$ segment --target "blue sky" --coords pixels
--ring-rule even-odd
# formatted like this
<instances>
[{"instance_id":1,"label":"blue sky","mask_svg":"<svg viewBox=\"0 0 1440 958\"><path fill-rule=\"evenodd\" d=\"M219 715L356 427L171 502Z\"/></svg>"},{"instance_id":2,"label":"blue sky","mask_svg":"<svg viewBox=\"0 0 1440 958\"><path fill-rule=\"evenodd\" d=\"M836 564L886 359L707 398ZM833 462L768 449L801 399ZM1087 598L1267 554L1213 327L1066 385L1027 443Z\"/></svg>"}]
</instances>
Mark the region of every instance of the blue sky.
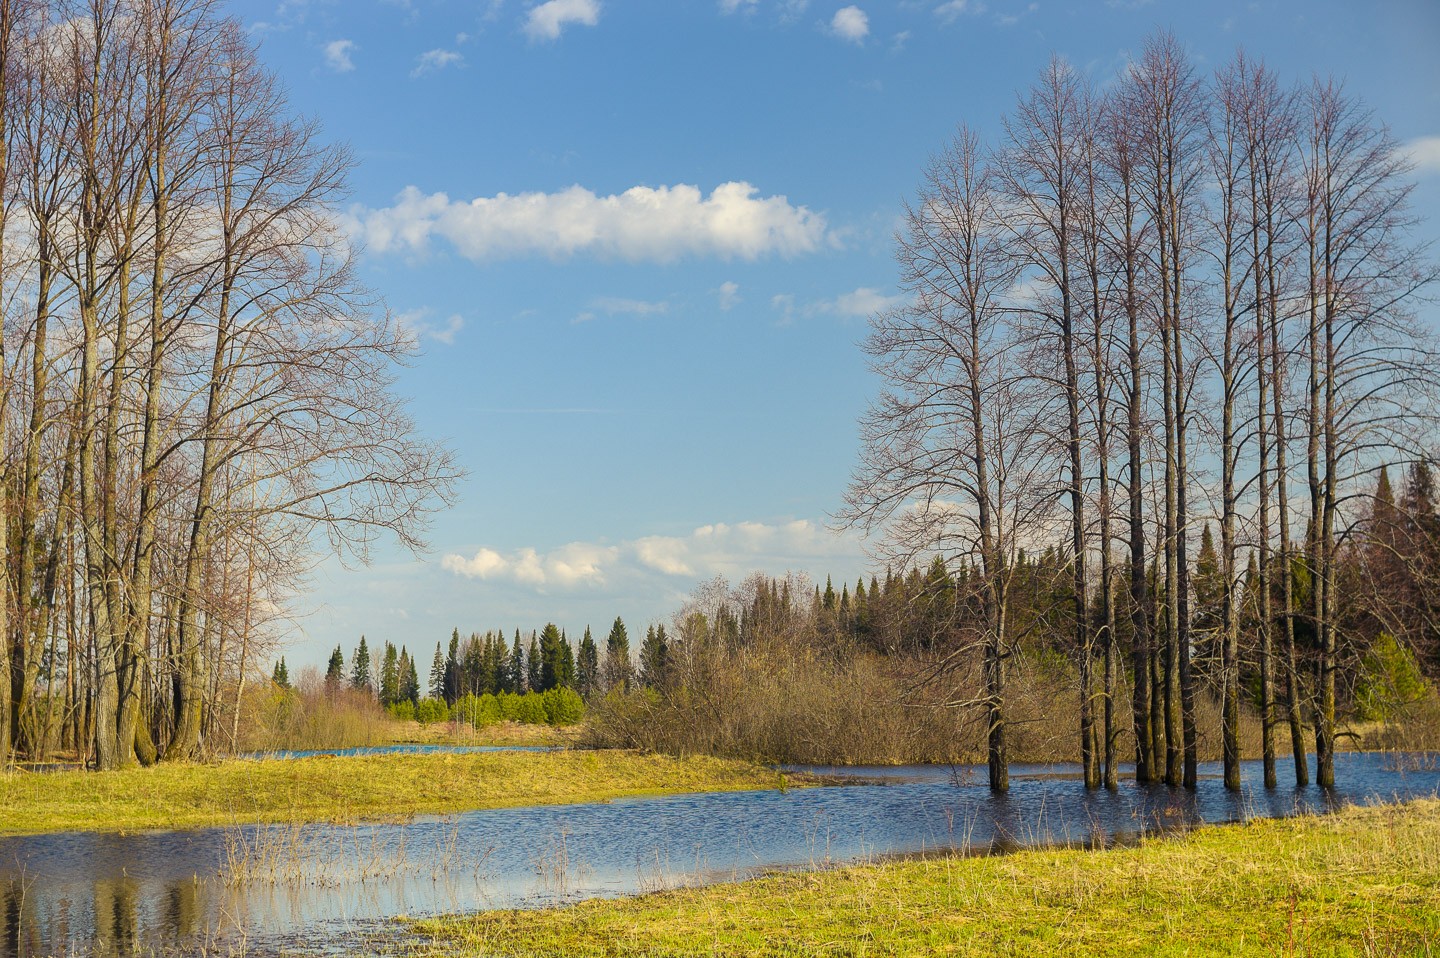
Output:
<instances>
[{"instance_id":1,"label":"blue sky","mask_svg":"<svg viewBox=\"0 0 1440 958\"><path fill-rule=\"evenodd\" d=\"M425 649L452 630L532 629L554 620L576 638L588 623L602 635L617 614L634 629L666 618L696 583L717 574L796 570L852 580L870 567L861 540L828 532L856 455L856 422L877 386L858 348L867 316L895 294L890 242L902 201L914 191L925 161L963 121L993 141L1005 113L1054 51L1105 84L1157 26L1175 31L1207 72L1243 47L1293 79L1333 71L1415 149L1421 237L1440 237L1440 7L1434 0L1204 2L641 0L245 0L230 7L261 41L261 56L289 88L294 109L321 120L328 138L350 143L356 157L348 222L364 246L362 277L416 333L423 351L399 380L424 431L447 440L469 472L456 507L437 519L424 557L383 549L369 568L324 562L295 608L300 616L285 653L291 665L318 664L336 643L351 649L361 635Z\"/></svg>"}]
</instances>

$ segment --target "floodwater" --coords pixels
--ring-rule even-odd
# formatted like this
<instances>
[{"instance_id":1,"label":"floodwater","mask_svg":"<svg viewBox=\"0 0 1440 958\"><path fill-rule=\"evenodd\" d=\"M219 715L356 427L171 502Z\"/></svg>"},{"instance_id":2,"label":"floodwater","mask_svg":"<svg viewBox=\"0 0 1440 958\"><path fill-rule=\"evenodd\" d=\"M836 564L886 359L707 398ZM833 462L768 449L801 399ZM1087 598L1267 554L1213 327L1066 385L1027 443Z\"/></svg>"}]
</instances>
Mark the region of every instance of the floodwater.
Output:
<instances>
[{"instance_id":1,"label":"floodwater","mask_svg":"<svg viewBox=\"0 0 1440 958\"><path fill-rule=\"evenodd\" d=\"M1008 847L1045 842L1102 843L1156 828L1328 809L1344 803L1394 801L1440 793L1440 756L1349 753L1337 756L1337 790L1260 787L1258 763L1247 763L1242 793L1226 793L1216 765L1205 765L1196 791L1123 782L1116 792L1086 792L1075 766L1013 766L1011 793L994 797L985 786L984 767L930 766L813 769L849 780L833 787L673 796L555 807L489 810L399 824L352 826L257 826L117 835L74 833L0 839L0 956L7 958L67 954L332 954L380 949L398 933L390 918L501 907L526 907L744 877L769 869L807 867L939 849ZM1282 761L1281 782L1292 770Z\"/></svg>"}]
</instances>

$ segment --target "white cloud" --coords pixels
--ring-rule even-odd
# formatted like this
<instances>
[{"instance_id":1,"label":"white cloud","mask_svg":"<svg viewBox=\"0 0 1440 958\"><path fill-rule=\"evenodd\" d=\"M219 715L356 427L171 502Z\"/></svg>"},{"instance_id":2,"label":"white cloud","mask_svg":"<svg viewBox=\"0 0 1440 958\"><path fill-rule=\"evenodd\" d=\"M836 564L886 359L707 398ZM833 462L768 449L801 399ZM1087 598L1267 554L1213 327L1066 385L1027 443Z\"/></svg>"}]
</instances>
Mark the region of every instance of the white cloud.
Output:
<instances>
[{"instance_id":1,"label":"white cloud","mask_svg":"<svg viewBox=\"0 0 1440 958\"><path fill-rule=\"evenodd\" d=\"M326 44L323 51L325 63L328 69L337 73L345 73L355 69L352 54L359 49L354 42L348 39L338 39Z\"/></svg>"},{"instance_id":2,"label":"white cloud","mask_svg":"<svg viewBox=\"0 0 1440 958\"><path fill-rule=\"evenodd\" d=\"M643 316L663 314L669 311L669 303L664 301L656 302L614 297L599 297L591 301L590 307L610 315L630 315Z\"/></svg>"},{"instance_id":3,"label":"white cloud","mask_svg":"<svg viewBox=\"0 0 1440 958\"><path fill-rule=\"evenodd\" d=\"M793 294L780 294L772 297L771 306L782 313L782 322L787 323L798 317L809 318L826 315L847 318L865 318L893 307L903 302L904 296L890 296L873 287L860 287L852 291L840 294L832 299L816 300L797 306Z\"/></svg>"},{"instance_id":4,"label":"white cloud","mask_svg":"<svg viewBox=\"0 0 1440 958\"><path fill-rule=\"evenodd\" d=\"M416 343L423 337L447 345L453 345L456 336L466 323L460 314L453 314L442 324L438 325L429 321L430 311L428 307L404 312L395 316L395 321L401 332L409 338L411 342Z\"/></svg>"},{"instance_id":5,"label":"white cloud","mask_svg":"<svg viewBox=\"0 0 1440 958\"><path fill-rule=\"evenodd\" d=\"M419 56L415 66L410 73L410 78L416 78L442 70L451 65L463 64L464 58L461 53L441 48L427 51Z\"/></svg>"},{"instance_id":6,"label":"white cloud","mask_svg":"<svg viewBox=\"0 0 1440 958\"><path fill-rule=\"evenodd\" d=\"M867 14L857 6L852 6L843 7L835 13L831 21L831 30L838 37L844 40L861 44L869 32L869 23Z\"/></svg>"},{"instance_id":7,"label":"white cloud","mask_svg":"<svg viewBox=\"0 0 1440 958\"><path fill-rule=\"evenodd\" d=\"M741 11L746 13L753 12L756 8L758 0L719 0L719 6L722 13L729 15Z\"/></svg>"},{"instance_id":8,"label":"white cloud","mask_svg":"<svg viewBox=\"0 0 1440 958\"><path fill-rule=\"evenodd\" d=\"M578 323L593 320L600 313L610 316L621 315L640 316L640 317L664 314L668 312L670 303L663 301L657 302L615 297L596 297L590 301L587 309L576 317L574 322Z\"/></svg>"},{"instance_id":9,"label":"white cloud","mask_svg":"<svg viewBox=\"0 0 1440 958\"><path fill-rule=\"evenodd\" d=\"M778 523L745 522L706 524L683 536L648 536L614 545L573 542L545 554L530 546L505 554L484 546L469 556L452 554L442 557L442 568L462 578L516 583L540 589L606 585L615 580L657 575L672 577L740 576L757 569L775 574L839 557L857 557L863 553L859 539L852 534L836 534L806 519Z\"/></svg>"},{"instance_id":10,"label":"white cloud","mask_svg":"<svg viewBox=\"0 0 1440 958\"><path fill-rule=\"evenodd\" d=\"M597 24L601 8L598 0L549 0L529 9L524 30L532 40L556 40L567 24L576 23L593 27Z\"/></svg>"},{"instance_id":11,"label":"white cloud","mask_svg":"<svg viewBox=\"0 0 1440 958\"><path fill-rule=\"evenodd\" d=\"M988 10L987 5L979 0L950 0L935 7L934 14L947 24L952 23L963 15L979 16Z\"/></svg>"},{"instance_id":12,"label":"white cloud","mask_svg":"<svg viewBox=\"0 0 1440 958\"><path fill-rule=\"evenodd\" d=\"M839 296L830 304L830 310L840 315L854 317L866 317L890 308L900 302L904 298L899 296L886 296L877 289L869 287L862 287Z\"/></svg>"},{"instance_id":13,"label":"white cloud","mask_svg":"<svg viewBox=\"0 0 1440 958\"><path fill-rule=\"evenodd\" d=\"M1416 173L1423 174L1440 173L1440 136L1421 136L1409 141L1400 148L1400 152L1414 167Z\"/></svg>"},{"instance_id":14,"label":"white cloud","mask_svg":"<svg viewBox=\"0 0 1440 958\"><path fill-rule=\"evenodd\" d=\"M719 309L723 311L730 311L740 300L738 284L732 281L723 282L717 291Z\"/></svg>"},{"instance_id":15,"label":"white cloud","mask_svg":"<svg viewBox=\"0 0 1440 958\"><path fill-rule=\"evenodd\" d=\"M707 198L696 186L634 187L619 195L599 196L577 185L556 193L499 194L467 201L451 201L445 193L427 194L408 186L390 207L377 210L353 209L348 222L353 233L376 252L425 249L434 235L448 241L461 255L473 261L534 255L562 258L579 254L634 261L668 262L684 256L711 256L752 260L768 255L794 256L815 251L828 239L824 215L790 204L785 196L759 197L756 188L745 182L728 182L716 187Z\"/></svg>"},{"instance_id":16,"label":"white cloud","mask_svg":"<svg viewBox=\"0 0 1440 958\"><path fill-rule=\"evenodd\" d=\"M507 556L488 548L481 548L470 558L453 554L444 556L441 563L444 569L462 577L485 580L494 579L510 581L539 588L550 586L569 588L584 585L603 585L605 581L605 567L613 564L618 555L616 548L576 542L562 546L544 555L531 548L522 548Z\"/></svg>"}]
</instances>

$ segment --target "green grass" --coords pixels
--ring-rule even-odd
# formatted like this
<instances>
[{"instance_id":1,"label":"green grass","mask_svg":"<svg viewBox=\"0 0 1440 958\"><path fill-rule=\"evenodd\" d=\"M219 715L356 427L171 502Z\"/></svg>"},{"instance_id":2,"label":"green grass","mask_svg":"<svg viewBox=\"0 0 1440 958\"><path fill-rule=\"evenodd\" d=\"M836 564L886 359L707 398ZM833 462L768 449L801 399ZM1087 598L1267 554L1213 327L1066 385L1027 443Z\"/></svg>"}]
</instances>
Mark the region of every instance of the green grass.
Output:
<instances>
[{"instance_id":1,"label":"green grass","mask_svg":"<svg viewBox=\"0 0 1440 958\"><path fill-rule=\"evenodd\" d=\"M76 830L111 831L184 828L256 822L353 821L406 818L418 814L442 814L476 809L600 801L619 797L687 792L775 788L783 782L778 772L751 764L699 756L681 759L619 751L564 751L545 753L514 752L309 758L282 760L228 760L213 764L167 765L110 772L0 773L0 835Z\"/></svg>"},{"instance_id":2,"label":"green grass","mask_svg":"<svg viewBox=\"0 0 1440 958\"><path fill-rule=\"evenodd\" d=\"M941 858L793 874L542 911L504 911L413 923L422 940L415 954L442 956L921 955L1125 956L1428 955L1440 953L1440 800L1348 810L1333 815L1215 827L1107 851L1039 850L986 858Z\"/></svg>"}]
</instances>

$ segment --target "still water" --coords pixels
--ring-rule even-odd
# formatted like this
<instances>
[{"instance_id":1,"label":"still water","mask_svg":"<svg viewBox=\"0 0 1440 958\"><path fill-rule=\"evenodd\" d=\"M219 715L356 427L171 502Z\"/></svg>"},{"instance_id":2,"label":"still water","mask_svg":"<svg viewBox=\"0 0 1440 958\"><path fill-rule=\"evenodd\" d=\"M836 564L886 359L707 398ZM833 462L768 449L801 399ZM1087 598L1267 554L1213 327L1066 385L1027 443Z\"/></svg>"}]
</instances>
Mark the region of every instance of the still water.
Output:
<instances>
[{"instance_id":1,"label":"still water","mask_svg":"<svg viewBox=\"0 0 1440 958\"><path fill-rule=\"evenodd\" d=\"M1326 809L1348 802L1391 801L1440 793L1440 756L1353 753L1337 756L1337 790L1260 787L1258 762L1247 765L1244 791L1233 795L1222 789L1218 766L1204 766L1196 791L1122 783L1117 792L1085 792L1074 766L1014 766L1010 794L993 797L985 786L984 767L814 768L847 780L833 787L646 798L571 806L494 810L372 826L257 826L119 835L79 833L0 839L0 956L7 958L68 954L196 953L332 954L396 932L386 919L484 908L538 905L748 876L772 868L807 867L943 848L983 848L1045 842L1103 842L1157 828ZM1282 783L1292 771L1281 763Z\"/></svg>"}]
</instances>

